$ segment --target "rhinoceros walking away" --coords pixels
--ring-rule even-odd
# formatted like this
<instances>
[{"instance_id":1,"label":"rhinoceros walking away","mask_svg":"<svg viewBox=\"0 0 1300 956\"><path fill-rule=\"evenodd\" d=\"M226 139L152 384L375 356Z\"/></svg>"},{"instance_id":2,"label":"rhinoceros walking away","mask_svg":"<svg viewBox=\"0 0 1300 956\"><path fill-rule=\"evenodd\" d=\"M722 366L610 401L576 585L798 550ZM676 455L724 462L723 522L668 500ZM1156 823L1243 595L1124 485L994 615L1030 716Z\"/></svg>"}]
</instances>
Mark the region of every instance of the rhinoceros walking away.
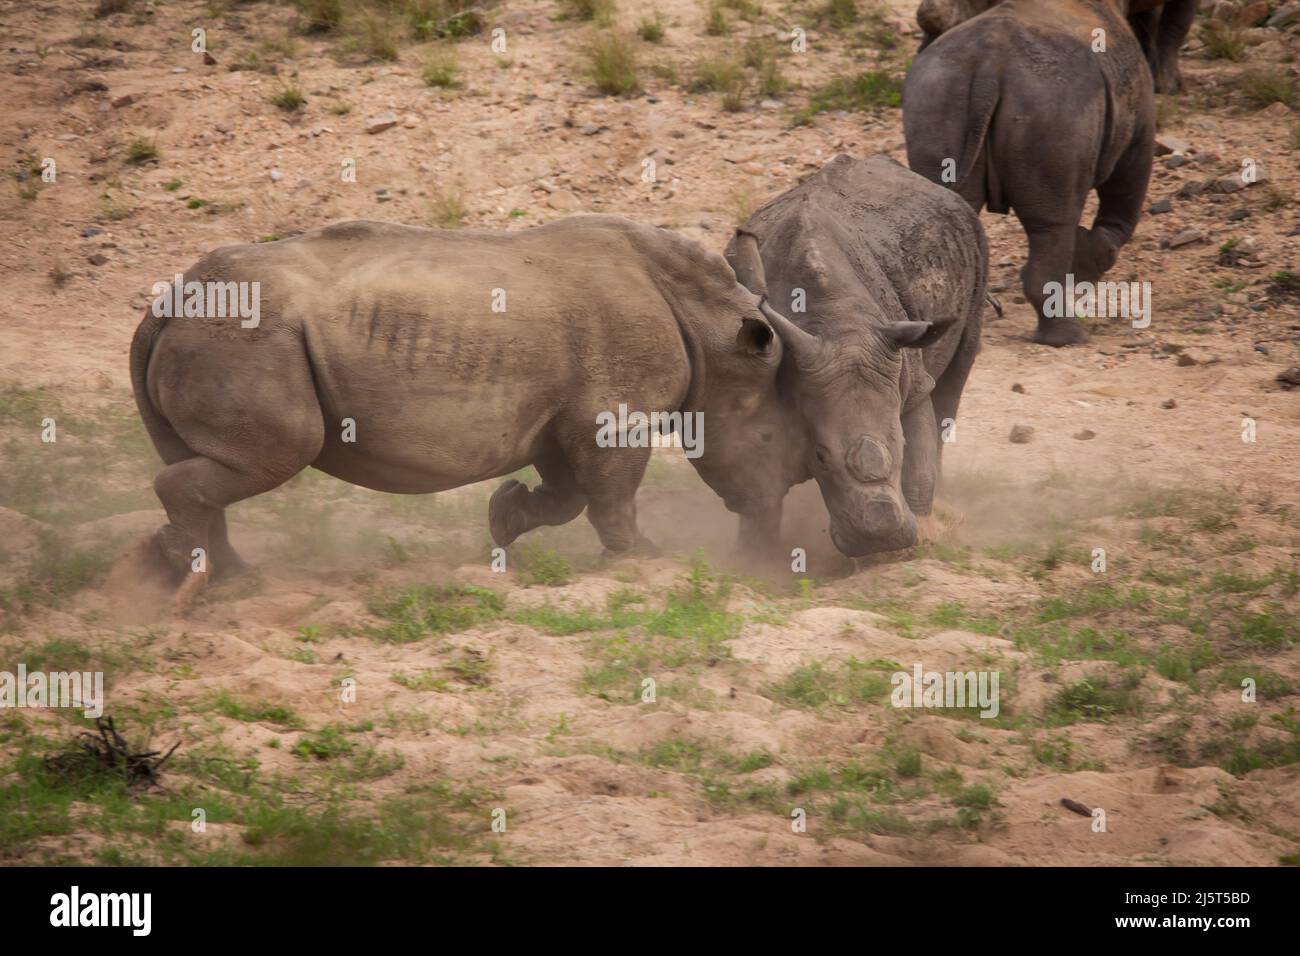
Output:
<instances>
[{"instance_id":1,"label":"rhinoceros walking away","mask_svg":"<svg viewBox=\"0 0 1300 956\"><path fill-rule=\"evenodd\" d=\"M566 523L585 509L607 550L624 553L638 541L634 496L652 450L642 443L597 443L598 417L618 411L699 413L707 424L703 455L693 461L721 493L744 485L752 447L772 438L755 416L773 404L782 348L750 294L722 258L677 235L610 216L579 216L518 233L448 232L366 221L342 223L278 243L222 247L185 273L184 283L257 283L260 315L255 325L231 317L145 315L131 344L131 375L138 408L164 463L154 485L169 517L156 540L169 566L189 571L194 548L203 548L217 570L241 564L227 537L225 507L273 489L309 465L356 485L399 494L435 492L536 466L543 482L534 489L509 481L491 498L491 534L503 546L534 527ZM194 575L185 587L197 592L207 575Z\"/></svg>"},{"instance_id":2,"label":"rhinoceros walking away","mask_svg":"<svg viewBox=\"0 0 1300 956\"><path fill-rule=\"evenodd\" d=\"M904 124L909 166L930 180L951 186L974 207L1004 214L1013 209L1027 233L1030 254L1021 274L1025 295L1037 312L1036 341L1057 347L1087 340L1088 332L1075 316L1043 308L1053 286L1064 287L1070 274L1076 283L1095 283L1117 260L1119 250L1132 236L1140 218L1152 165L1155 118L1151 76L1140 45L1124 19L1117 0L1007 0L947 30L920 53L907 75L903 90ZM1079 225L1086 199L1095 188L1100 207L1090 229Z\"/></svg>"},{"instance_id":3,"label":"rhinoceros walking away","mask_svg":"<svg viewBox=\"0 0 1300 956\"><path fill-rule=\"evenodd\" d=\"M787 352L778 384L788 425L781 430L782 440L751 473L752 487L741 513L741 538L759 548L779 535L783 498L792 485L815 478L831 516L831 536L838 549L850 557L907 547L917 542L916 515L929 515L939 468L941 429L952 435L961 394L979 346L987 270L987 243L976 213L956 195L883 156L857 160L840 155L812 177L766 204L740 230L726 252L742 283L777 306L769 317Z\"/></svg>"}]
</instances>

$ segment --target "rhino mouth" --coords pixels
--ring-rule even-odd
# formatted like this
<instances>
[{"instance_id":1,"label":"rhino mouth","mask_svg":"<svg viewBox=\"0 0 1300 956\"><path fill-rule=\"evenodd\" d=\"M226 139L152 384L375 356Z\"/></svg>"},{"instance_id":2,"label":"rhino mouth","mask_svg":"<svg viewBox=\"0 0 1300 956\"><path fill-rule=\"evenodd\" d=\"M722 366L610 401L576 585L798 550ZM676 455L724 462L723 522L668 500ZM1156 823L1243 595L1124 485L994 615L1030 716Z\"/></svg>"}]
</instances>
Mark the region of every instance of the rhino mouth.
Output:
<instances>
[{"instance_id":1,"label":"rhino mouth","mask_svg":"<svg viewBox=\"0 0 1300 956\"><path fill-rule=\"evenodd\" d=\"M861 557L873 554L904 549L914 546L919 540L917 521L910 509L893 495L880 495L868 499L850 516L832 514L830 533L836 548L848 557Z\"/></svg>"}]
</instances>

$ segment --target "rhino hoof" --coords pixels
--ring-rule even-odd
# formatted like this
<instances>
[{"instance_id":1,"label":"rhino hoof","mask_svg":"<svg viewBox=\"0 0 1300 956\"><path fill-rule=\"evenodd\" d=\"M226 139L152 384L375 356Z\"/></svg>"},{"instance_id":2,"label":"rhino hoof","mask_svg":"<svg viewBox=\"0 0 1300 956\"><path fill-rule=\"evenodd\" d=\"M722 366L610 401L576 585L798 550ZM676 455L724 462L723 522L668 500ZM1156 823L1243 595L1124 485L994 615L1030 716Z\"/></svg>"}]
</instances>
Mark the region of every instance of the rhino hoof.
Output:
<instances>
[{"instance_id":1,"label":"rhino hoof","mask_svg":"<svg viewBox=\"0 0 1300 956\"><path fill-rule=\"evenodd\" d=\"M1089 332L1077 319L1056 319L1050 322L1040 322L1032 340L1037 343L1056 347L1060 347L1087 342L1089 338Z\"/></svg>"},{"instance_id":2,"label":"rhino hoof","mask_svg":"<svg viewBox=\"0 0 1300 956\"><path fill-rule=\"evenodd\" d=\"M517 539L527 528L526 520L515 500L519 495L529 495L529 488L517 480L511 479L504 482L492 495L489 502L489 526L491 535L495 543L501 547L507 547Z\"/></svg>"}]
</instances>

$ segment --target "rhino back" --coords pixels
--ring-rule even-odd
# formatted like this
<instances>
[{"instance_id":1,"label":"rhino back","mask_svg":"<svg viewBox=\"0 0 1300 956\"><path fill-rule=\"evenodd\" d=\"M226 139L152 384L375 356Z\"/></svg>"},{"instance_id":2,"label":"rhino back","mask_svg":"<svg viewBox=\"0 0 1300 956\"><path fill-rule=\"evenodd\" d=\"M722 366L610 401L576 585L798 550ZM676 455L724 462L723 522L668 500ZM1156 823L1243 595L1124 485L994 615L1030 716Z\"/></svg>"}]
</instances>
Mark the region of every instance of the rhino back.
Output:
<instances>
[{"instance_id":1,"label":"rhino back","mask_svg":"<svg viewBox=\"0 0 1300 956\"><path fill-rule=\"evenodd\" d=\"M988 247L977 217L957 195L881 155L861 160L839 155L818 173L757 211L748 228L760 236L764 249L781 250L785 255L764 256L771 292L796 286L808 288L810 315L822 322L934 321L967 316L977 286L982 294ZM818 310L818 302L833 306Z\"/></svg>"},{"instance_id":2,"label":"rhino back","mask_svg":"<svg viewBox=\"0 0 1300 956\"><path fill-rule=\"evenodd\" d=\"M326 459L339 451L330 445L338 421L352 417L392 470L419 470L421 461L456 434L486 435L477 445L457 444L466 473L480 478L527 458L530 449L558 423L574 430L621 401L648 408L677 408L691 385L691 364L673 312L656 289L651 263L610 223L566 221L518 233L445 232L377 223L345 223L281 242L218 249L186 273L186 280L259 283L262 319L256 328L242 330L233 318L170 319L156 338L149 369L151 398L166 415L169 396L195 378L227 377L231 391L248 395L278 361L305 360L326 425ZM516 449L505 465L496 460L499 448ZM448 475L462 466L441 465Z\"/></svg>"}]
</instances>

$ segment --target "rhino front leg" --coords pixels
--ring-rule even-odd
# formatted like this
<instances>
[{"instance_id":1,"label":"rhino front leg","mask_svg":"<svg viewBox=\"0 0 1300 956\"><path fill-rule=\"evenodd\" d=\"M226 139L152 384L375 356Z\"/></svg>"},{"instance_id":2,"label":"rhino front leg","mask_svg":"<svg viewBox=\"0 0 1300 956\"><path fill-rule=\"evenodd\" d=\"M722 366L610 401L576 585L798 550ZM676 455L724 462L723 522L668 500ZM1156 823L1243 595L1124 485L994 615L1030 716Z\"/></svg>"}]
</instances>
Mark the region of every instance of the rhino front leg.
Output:
<instances>
[{"instance_id":1,"label":"rhino front leg","mask_svg":"<svg viewBox=\"0 0 1300 956\"><path fill-rule=\"evenodd\" d=\"M905 439L904 458L902 470L902 492L910 509L917 518L929 515L932 508L939 466L939 446L938 431L932 400L927 395L903 416L901 422Z\"/></svg>"},{"instance_id":2,"label":"rhino front leg","mask_svg":"<svg viewBox=\"0 0 1300 956\"><path fill-rule=\"evenodd\" d=\"M783 509L783 501L776 500L747 513L740 513L737 550L747 557L765 557L773 553L779 544Z\"/></svg>"},{"instance_id":3,"label":"rhino front leg","mask_svg":"<svg viewBox=\"0 0 1300 956\"><path fill-rule=\"evenodd\" d=\"M587 503L587 516L599 536L607 556L620 555L633 550L653 551L654 547L637 529L635 496L652 452L650 448L598 448L594 446L584 450L574 465L575 484Z\"/></svg>"},{"instance_id":4,"label":"rhino front leg","mask_svg":"<svg viewBox=\"0 0 1300 956\"><path fill-rule=\"evenodd\" d=\"M562 525L576 518L587 505L587 500L577 489L573 469L557 449L534 463L543 481L534 490L514 479L504 482L493 494L489 503L489 526L494 542L501 547L507 547L521 535L537 527Z\"/></svg>"}]
</instances>

